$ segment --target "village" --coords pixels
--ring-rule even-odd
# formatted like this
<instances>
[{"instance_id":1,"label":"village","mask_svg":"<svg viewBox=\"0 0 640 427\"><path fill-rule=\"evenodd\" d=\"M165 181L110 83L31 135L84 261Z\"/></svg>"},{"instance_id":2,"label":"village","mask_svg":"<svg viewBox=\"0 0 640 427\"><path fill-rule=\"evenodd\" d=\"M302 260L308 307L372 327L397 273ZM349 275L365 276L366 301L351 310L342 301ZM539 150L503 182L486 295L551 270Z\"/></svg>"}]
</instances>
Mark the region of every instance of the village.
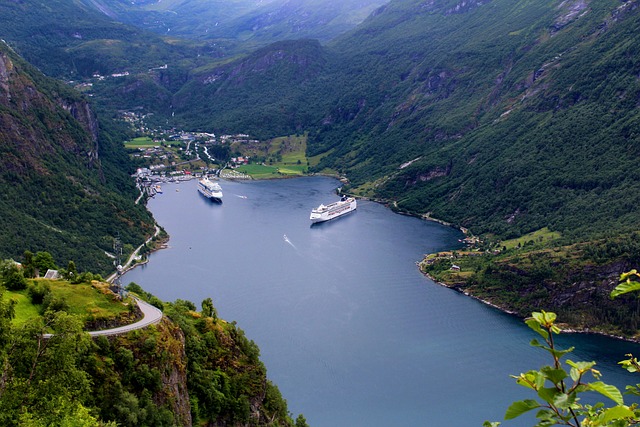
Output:
<instances>
[{"instance_id":1,"label":"village","mask_svg":"<svg viewBox=\"0 0 640 427\"><path fill-rule=\"evenodd\" d=\"M142 195L151 197L162 192L162 183L187 181L207 175L230 179L251 179L250 175L236 171L236 167L249 164L250 156L230 155L229 147L233 144L244 144L255 143L248 134L225 135L217 136L213 133L185 131L172 128L168 130L146 126L144 115L134 112L124 112L121 117L134 128L139 136L125 143L125 149L138 166L133 176Z\"/></svg>"}]
</instances>

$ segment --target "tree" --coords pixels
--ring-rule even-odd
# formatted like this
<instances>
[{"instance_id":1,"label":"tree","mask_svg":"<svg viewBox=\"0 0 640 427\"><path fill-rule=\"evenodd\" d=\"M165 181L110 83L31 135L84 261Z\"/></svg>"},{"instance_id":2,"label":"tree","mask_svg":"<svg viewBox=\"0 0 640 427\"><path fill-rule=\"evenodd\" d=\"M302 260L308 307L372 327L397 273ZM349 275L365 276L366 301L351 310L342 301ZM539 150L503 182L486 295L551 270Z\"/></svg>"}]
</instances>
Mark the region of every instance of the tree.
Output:
<instances>
[{"instance_id":1,"label":"tree","mask_svg":"<svg viewBox=\"0 0 640 427\"><path fill-rule=\"evenodd\" d=\"M23 268L24 276L30 278L36 277L35 276L35 267L33 263L33 259L34 255L31 251L26 250L23 254L23 264L22 262Z\"/></svg>"},{"instance_id":2,"label":"tree","mask_svg":"<svg viewBox=\"0 0 640 427\"><path fill-rule=\"evenodd\" d=\"M295 427L309 427L309 426L303 414L299 414L295 421Z\"/></svg>"},{"instance_id":3,"label":"tree","mask_svg":"<svg viewBox=\"0 0 640 427\"><path fill-rule=\"evenodd\" d=\"M14 291L21 290L25 289L27 285L26 279L25 279L21 268L18 267L18 265L11 261L6 263L3 269L2 274L2 285L6 287L6 289Z\"/></svg>"},{"instance_id":4,"label":"tree","mask_svg":"<svg viewBox=\"0 0 640 427\"><path fill-rule=\"evenodd\" d=\"M76 266L74 261L71 260L68 262L66 274L68 279L70 279L74 277L78 274Z\"/></svg>"},{"instance_id":5,"label":"tree","mask_svg":"<svg viewBox=\"0 0 640 427\"><path fill-rule=\"evenodd\" d=\"M80 418L86 418L88 425L93 425L91 416L83 409L82 402L87 399L90 391L88 374L81 369L80 362L91 346L90 336L82 331L82 322L76 317L63 312L56 312L47 317L46 324L41 317L28 322L23 326L12 331L7 342L0 391L0 425L7 426L19 425L40 426L63 425L76 426L71 421ZM47 328L54 332L53 336L48 338L43 335Z\"/></svg>"},{"instance_id":6,"label":"tree","mask_svg":"<svg viewBox=\"0 0 640 427\"><path fill-rule=\"evenodd\" d=\"M206 299L202 301L201 305L202 309L202 315L206 317L211 317L209 318L217 319L217 312L213 304L213 302L211 298L206 298Z\"/></svg>"},{"instance_id":7,"label":"tree","mask_svg":"<svg viewBox=\"0 0 640 427\"><path fill-rule=\"evenodd\" d=\"M557 348L554 341L554 334L560 334L560 329L556 324L556 313L542 311L533 313L525 322L530 328L543 338L543 343L534 338L530 345L548 351L554 363L539 370L532 370L513 377L519 385L529 388L537 394L537 400L528 399L512 403L506 411L505 420L513 419L532 410L537 410L536 417L539 421L536 426L566 425L575 427L588 426L608 426L623 427L640 424L640 410L635 404L630 406L625 404L622 394L616 387L600 381L601 373L594 368L595 362L575 362L567 359L563 364L562 358L572 352L573 348L562 350ZM611 293L612 298L631 292L640 291L640 274L635 269L621 275L621 283ZM608 407L601 403L590 405L581 403L579 396L586 392L596 392L613 401L614 405ZM640 372L640 362L632 355L626 355L630 358L619 362L628 372ZM640 396L640 385L626 387L628 393ZM485 421L484 427L496 427L501 423ZM586 381L589 376L596 381Z\"/></svg>"},{"instance_id":8,"label":"tree","mask_svg":"<svg viewBox=\"0 0 640 427\"><path fill-rule=\"evenodd\" d=\"M17 303L13 300L6 300L4 297L4 290L0 285L0 365L2 368L2 373L0 377L0 398L1 398L7 380L8 368L7 350L11 337L12 326L11 322L15 314L15 305Z\"/></svg>"},{"instance_id":9,"label":"tree","mask_svg":"<svg viewBox=\"0 0 640 427\"><path fill-rule=\"evenodd\" d=\"M57 269L55 262L52 256L49 252L43 251L38 251L33 258L33 263L34 267L38 270L39 274L43 275L49 269Z\"/></svg>"}]
</instances>

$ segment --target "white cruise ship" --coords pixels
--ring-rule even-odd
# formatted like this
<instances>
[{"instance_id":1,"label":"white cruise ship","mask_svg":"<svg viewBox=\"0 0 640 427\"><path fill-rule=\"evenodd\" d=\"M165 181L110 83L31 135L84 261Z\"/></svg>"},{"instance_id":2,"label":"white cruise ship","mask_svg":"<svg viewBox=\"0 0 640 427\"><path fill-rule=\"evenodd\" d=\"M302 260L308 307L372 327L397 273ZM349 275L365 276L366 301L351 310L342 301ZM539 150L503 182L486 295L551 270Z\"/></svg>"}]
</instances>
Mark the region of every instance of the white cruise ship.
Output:
<instances>
[{"instance_id":1,"label":"white cruise ship","mask_svg":"<svg viewBox=\"0 0 640 427\"><path fill-rule=\"evenodd\" d=\"M221 202L223 195L220 185L216 182L209 180L206 176L198 181L198 191L204 196L214 201Z\"/></svg>"},{"instance_id":2,"label":"white cruise ship","mask_svg":"<svg viewBox=\"0 0 640 427\"><path fill-rule=\"evenodd\" d=\"M328 205L321 205L311 211L310 220L314 223L322 222L336 218L355 210L357 206L356 198L343 196L340 201L335 202Z\"/></svg>"}]
</instances>

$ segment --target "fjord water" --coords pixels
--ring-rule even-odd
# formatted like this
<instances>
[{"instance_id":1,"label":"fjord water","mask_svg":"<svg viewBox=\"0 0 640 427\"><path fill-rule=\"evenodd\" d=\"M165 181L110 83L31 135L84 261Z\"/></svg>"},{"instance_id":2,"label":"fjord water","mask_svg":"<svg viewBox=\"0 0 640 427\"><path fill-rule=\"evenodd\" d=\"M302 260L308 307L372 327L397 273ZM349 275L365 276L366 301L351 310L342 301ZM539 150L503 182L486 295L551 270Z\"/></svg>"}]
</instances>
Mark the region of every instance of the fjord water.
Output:
<instances>
[{"instance_id":1,"label":"fjord water","mask_svg":"<svg viewBox=\"0 0 640 427\"><path fill-rule=\"evenodd\" d=\"M340 183L331 178L311 177L276 181L223 182L224 204L212 203L197 194L195 181L164 186L164 192L148 203L158 223L170 234L169 248L152 254L150 263L126 274L122 283L135 282L163 300L187 299L199 306L202 300L211 296L221 318L235 321L258 345L270 379L278 385L294 416L303 413L311 427L480 426L484 420L501 421L510 401L534 397L508 377L548 363L544 353L529 346L533 333L518 319L430 281L419 272L415 264L426 253L459 247L460 232L449 227L396 214L379 204L360 200L357 211L334 221L311 226L308 213L315 206L337 200L334 190ZM639 382L615 365L628 352L640 353L638 346L602 337L582 335L565 335L560 341L562 346L576 345L572 360L596 360L606 382L622 386ZM530 419L505 422L505 426L533 425Z\"/></svg>"}]
</instances>

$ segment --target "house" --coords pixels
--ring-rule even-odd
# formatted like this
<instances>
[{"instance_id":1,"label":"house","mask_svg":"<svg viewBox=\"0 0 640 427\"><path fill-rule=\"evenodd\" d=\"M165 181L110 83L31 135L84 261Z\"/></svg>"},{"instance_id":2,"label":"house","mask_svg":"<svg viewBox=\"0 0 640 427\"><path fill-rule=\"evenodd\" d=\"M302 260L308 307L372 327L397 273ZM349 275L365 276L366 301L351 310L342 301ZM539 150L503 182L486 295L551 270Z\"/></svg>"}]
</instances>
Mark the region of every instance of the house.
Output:
<instances>
[{"instance_id":1,"label":"house","mask_svg":"<svg viewBox=\"0 0 640 427\"><path fill-rule=\"evenodd\" d=\"M56 270L48 269L45 275L44 276L45 279L56 280L61 278L61 277L60 273Z\"/></svg>"}]
</instances>

